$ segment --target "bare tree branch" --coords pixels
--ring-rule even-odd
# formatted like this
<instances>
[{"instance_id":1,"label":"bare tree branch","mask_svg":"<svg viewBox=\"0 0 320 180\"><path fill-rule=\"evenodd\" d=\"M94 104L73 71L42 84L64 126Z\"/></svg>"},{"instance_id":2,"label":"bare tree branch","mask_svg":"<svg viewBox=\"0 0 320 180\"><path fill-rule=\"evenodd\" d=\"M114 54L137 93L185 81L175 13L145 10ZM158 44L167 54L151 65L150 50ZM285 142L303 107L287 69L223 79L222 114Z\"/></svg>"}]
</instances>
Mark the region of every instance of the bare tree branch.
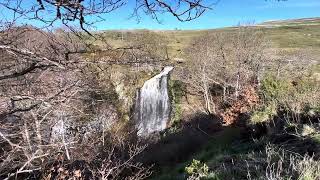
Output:
<instances>
[{"instance_id":1,"label":"bare tree branch","mask_svg":"<svg viewBox=\"0 0 320 180\"><path fill-rule=\"evenodd\" d=\"M60 22L68 27L72 24L76 23L84 31L91 35L92 35L87 28L95 23L106 20L102 16L103 14L107 14L118 9L123 6L127 5L127 0L35 0L31 1L21 0L1 0L0 5L30 20L36 20L41 22L48 26L53 26L55 22L59 21ZM133 10L133 15L139 19L141 12L150 16L160 22L158 16L159 14L168 13L174 16L178 21L190 21L199 17L208 10L211 10L213 6L217 4L220 0L215 0L214 2L205 0L179 0L175 1L167 0L136 0L136 6Z\"/></svg>"}]
</instances>

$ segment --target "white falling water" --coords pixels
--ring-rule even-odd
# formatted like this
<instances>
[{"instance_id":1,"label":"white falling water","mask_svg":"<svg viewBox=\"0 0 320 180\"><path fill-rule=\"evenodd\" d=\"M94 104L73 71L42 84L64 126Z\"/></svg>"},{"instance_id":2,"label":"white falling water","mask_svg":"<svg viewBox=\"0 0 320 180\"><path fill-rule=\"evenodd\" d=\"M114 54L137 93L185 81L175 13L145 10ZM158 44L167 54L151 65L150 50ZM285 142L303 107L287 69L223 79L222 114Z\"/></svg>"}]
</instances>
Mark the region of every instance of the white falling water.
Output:
<instances>
[{"instance_id":1,"label":"white falling water","mask_svg":"<svg viewBox=\"0 0 320 180\"><path fill-rule=\"evenodd\" d=\"M157 75L145 82L142 88L137 93L135 111L135 117L137 121L138 135L141 136L147 136L155 132L161 131L165 129L170 118L171 105L170 103L168 91L168 78L169 74L174 68L170 66L166 66L160 74Z\"/></svg>"}]
</instances>

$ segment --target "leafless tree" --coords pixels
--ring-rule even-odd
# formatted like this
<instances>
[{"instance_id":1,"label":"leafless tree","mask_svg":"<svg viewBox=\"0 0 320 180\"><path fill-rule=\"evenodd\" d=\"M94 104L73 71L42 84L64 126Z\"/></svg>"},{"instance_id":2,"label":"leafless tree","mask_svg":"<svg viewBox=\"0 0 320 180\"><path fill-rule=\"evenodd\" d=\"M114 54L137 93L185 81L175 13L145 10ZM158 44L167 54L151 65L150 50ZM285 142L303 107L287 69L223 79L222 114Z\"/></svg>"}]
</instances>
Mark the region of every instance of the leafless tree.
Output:
<instances>
[{"instance_id":1,"label":"leafless tree","mask_svg":"<svg viewBox=\"0 0 320 180\"><path fill-rule=\"evenodd\" d=\"M0 177L7 178L18 176L22 176L36 172L46 172L45 162L55 161L61 156L67 161L72 161L76 159L84 159L89 162L95 159L99 147L115 147L115 144L103 144L108 137L106 130L108 125L104 123L99 125L96 132L89 136L91 144L85 143L82 137L74 138L66 133L70 122L76 123L81 119L93 119L95 112L99 120L97 122L107 122L102 117L109 118L113 116L112 104L109 99L103 99L105 89L101 86L95 70L100 68L104 70L111 64L127 64L140 62L140 59L135 59L134 54L124 49L116 49L96 50L86 46L77 36L63 32L56 33L46 32L30 27L12 27L6 31L2 31L0 38L5 45L0 46L1 53L0 86L0 116L1 120L0 137L3 148L0 153L1 158L0 165ZM112 169L112 176L119 175L125 169L136 169L134 174L141 179L149 174L149 169L134 161L133 157L140 153L143 149L136 146L134 142L130 142L131 146L117 146L118 150L131 152L129 160L125 158L120 160L113 157L113 163L106 166ZM91 54L105 53L105 54L97 59L93 58L85 59L83 53ZM101 167L100 171L110 171L105 167ZM97 114L103 112L109 112L112 114ZM111 163L106 159L105 164Z\"/></svg>"},{"instance_id":2,"label":"leafless tree","mask_svg":"<svg viewBox=\"0 0 320 180\"><path fill-rule=\"evenodd\" d=\"M237 30L230 32L216 32L210 33L202 37L198 38L188 50L190 61L190 67L188 79L185 79L188 84L194 89L193 92L200 92L204 98L206 110L211 113L214 112L212 98L213 87L216 86L221 88L223 92L223 100L226 101L231 97L237 98L242 88L249 84L259 84L265 62L264 52L266 48L266 41L264 40L262 32L252 27L239 26Z\"/></svg>"},{"instance_id":3,"label":"leafless tree","mask_svg":"<svg viewBox=\"0 0 320 180\"><path fill-rule=\"evenodd\" d=\"M92 179L127 179L138 180L145 179L151 175L151 166L148 167L136 161L137 156L148 146L146 146L137 141L133 142L127 138L133 135L130 133L117 132L119 129L115 126L113 126L112 129L107 131L107 139L105 139L105 144L99 154L95 158L83 163L82 166L85 166L87 168L70 168L73 164L65 163L61 160L58 165L53 167L48 171L44 175L44 177L49 177L59 179L79 178Z\"/></svg>"},{"instance_id":4,"label":"leafless tree","mask_svg":"<svg viewBox=\"0 0 320 180\"><path fill-rule=\"evenodd\" d=\"M121 179L121 175L126 171L131 172L127 179L138 180L145 179L151 175L150 167L146 167L141 163L135 161L135 158L141 153L142 153L147 146L145 145L139 145L139 142L135 144L130 144L130 142L126 142L123 138L126 136L117 136L113 141L112 145L108 147L105 153L107 153L105 157L97 171L98 175L101 179ZM127 150L125 159L117 157L117 153L118 149Z\"/></svg>"},{"instance_id":5,"label":"leafless tree","mask_svg":"<svg viewBox=\"0 0 320 180\"><path fill-rule=\"evenodd\" d=\"M234 61L237 68L236 69L235 94L237 98L242 87L246 85L246 83L252 83L258 85L260 84L261 76L263 73L263 69L266 65L267 60L264 54L268 46L268 43L264 36L263 32L258 29L252 28L249 26L240 26L237 33L232 37L232 48L236 50L233 54Z\"/></svg>"},{"instance_id":6,"label":"leafless tree","mask_svg":"<svg viewBox=\"0 0 320 180\"><path fill-rule=\"evenodd\" d=\"M70 100L79 92L80 79L74 78L73 72L67 70L67 65L63 60L63 53L65 45L63 41L57 42L57 37L39 30L28 27L21 28L12 28L1 32L1 38L2 42L8 42L0 46L1 52L0 89L1 94L0 97L2 103L4 104L1 113L1 123L2 125L0 130L2 142L4 148L0 155L4 155L1 160L1 177L9 178L21 174L39 171L44 160L49 158L59 152L66 143L52 143L49 141L50 133L50 127L55 123L55 119L51 117L55 111L69 104ZM64 76L69 76L69 78L61 78Z\"/></svg>"}]
</instances>

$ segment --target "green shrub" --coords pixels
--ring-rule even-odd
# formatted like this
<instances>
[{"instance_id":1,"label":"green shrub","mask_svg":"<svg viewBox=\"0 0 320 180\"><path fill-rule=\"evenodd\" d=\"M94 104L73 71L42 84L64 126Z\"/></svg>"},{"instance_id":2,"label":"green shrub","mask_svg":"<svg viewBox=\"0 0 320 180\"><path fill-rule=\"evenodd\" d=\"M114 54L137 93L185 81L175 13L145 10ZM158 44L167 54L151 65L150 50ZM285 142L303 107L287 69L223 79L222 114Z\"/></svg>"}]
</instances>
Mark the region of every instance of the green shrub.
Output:
<instances>
[{"instance_id":1,"label":"green shrub","mask_svg":"<svg viewBox=\"0 0 320 180\"><path fill-rule=\"evenodd\" d=\"M320 144L320 131L319 133L312 136L312 138L316 143Z\"/></svg>"},{"instance_id":2,"label":"green shrub","mask_svg":"<svg viewBox=\"0 0 320 180\"><path fill-rule=\"evenodd\" d=\"M250 124L255 124L259 123L266 122L271 119L273 119L271 118L277 114L277 108L275 104L273 102L272 104L265 106L264 106L259 110L254 111L251 116L250 119Z\"/></svg>"},{"instance_id":3,"label":"green shrub","mask_svg":"<svg viewBox=\"0 0 320 180\"><path fill-rule=\"evenodd\" d=\"M290 82L287 80L279 79L273 76L268 76L264 79L263 79L261 88L265 101L270 102L270 101L279 100L284 97L290 92L292 88Z\"/></svg>"},{"instance_id":4,"label":"green shrub","mask_svg":"<svg viewBox=\"0 0 320 180\"><path fill-rule=\"evenodd\" d=\"M209 173L209 168L205 163L201 163L200 161L193 159L192 163L188 166L185 169L186 173L190 176L190 179L197 179L204 178L208 177Z\"/></svg>"},{"instance_id":5,"label":"green shrub","mask_svg":"<svg viewBox=\"0 0 320 180\"><path fill-rule=\"evenodd\" d=\"M318 82L313 79L308 77L304 77L296 80L278 78L274 76L268 76L262 81L261 92L263 96L264 103L266 107L261 108L262 112L257 113L255 118L262 119L267 118L268 110L272 110L269 107L275 105L276 109L280 108L292 113L299 114L318 113L320 109L320 100L319 95L320 86Z\"/></svg>"}]
</instances>

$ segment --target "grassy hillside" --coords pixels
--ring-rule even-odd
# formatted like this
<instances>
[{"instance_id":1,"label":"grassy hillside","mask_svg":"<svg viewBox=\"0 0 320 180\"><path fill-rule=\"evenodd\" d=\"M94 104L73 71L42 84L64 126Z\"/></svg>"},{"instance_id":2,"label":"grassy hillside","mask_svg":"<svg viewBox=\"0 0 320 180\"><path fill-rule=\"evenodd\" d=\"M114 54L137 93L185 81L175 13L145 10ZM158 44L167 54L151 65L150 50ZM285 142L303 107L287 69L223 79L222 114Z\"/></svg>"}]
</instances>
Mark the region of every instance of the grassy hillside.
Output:
<instances>
[{"instance_id":1,"label":"grassy hillside","mask_svg":"<svg viewBox=\"0 0 320 180\"><path fill-rule=\"evenodd\" d=\"M320 55L320 18L310 18L306 19L302 19L281 21L271 21L260 24L253 26L253 28L257 28L264 32L266 37L271 43L273 48L279 48L287 50L290 49L296 50L299 49L311 49L310 51L316 55ZM178 30L156 31L152 31L155 33L163 37L167 42L169 54L171 58L184 58L183 50L191 44L193 39L207 33L216 32L227 31L231 32L236 32L237 28L235 27L231 27L227 28L204 30ZM130 41L135 34L142 32L146 30L133 30L131 31L105 31L104 34L105 37L112 46L118 47L123 46L127 44L128 40Z\"/></svg>"},{"instance_id":2,"label":"grassy hillside","mask_svg":"<svg viewBox=\"0 0 320 180\"><path fill-rule=\"evenodd\" d=\"M285 20L267 21L263 23L257 25L262 26L268 27L267 26L271 27L278 26L287 26L304 25L320 25L320 19L316 17L317 18L309 18L293 19Z\"/></svg>"}]
</instances>

